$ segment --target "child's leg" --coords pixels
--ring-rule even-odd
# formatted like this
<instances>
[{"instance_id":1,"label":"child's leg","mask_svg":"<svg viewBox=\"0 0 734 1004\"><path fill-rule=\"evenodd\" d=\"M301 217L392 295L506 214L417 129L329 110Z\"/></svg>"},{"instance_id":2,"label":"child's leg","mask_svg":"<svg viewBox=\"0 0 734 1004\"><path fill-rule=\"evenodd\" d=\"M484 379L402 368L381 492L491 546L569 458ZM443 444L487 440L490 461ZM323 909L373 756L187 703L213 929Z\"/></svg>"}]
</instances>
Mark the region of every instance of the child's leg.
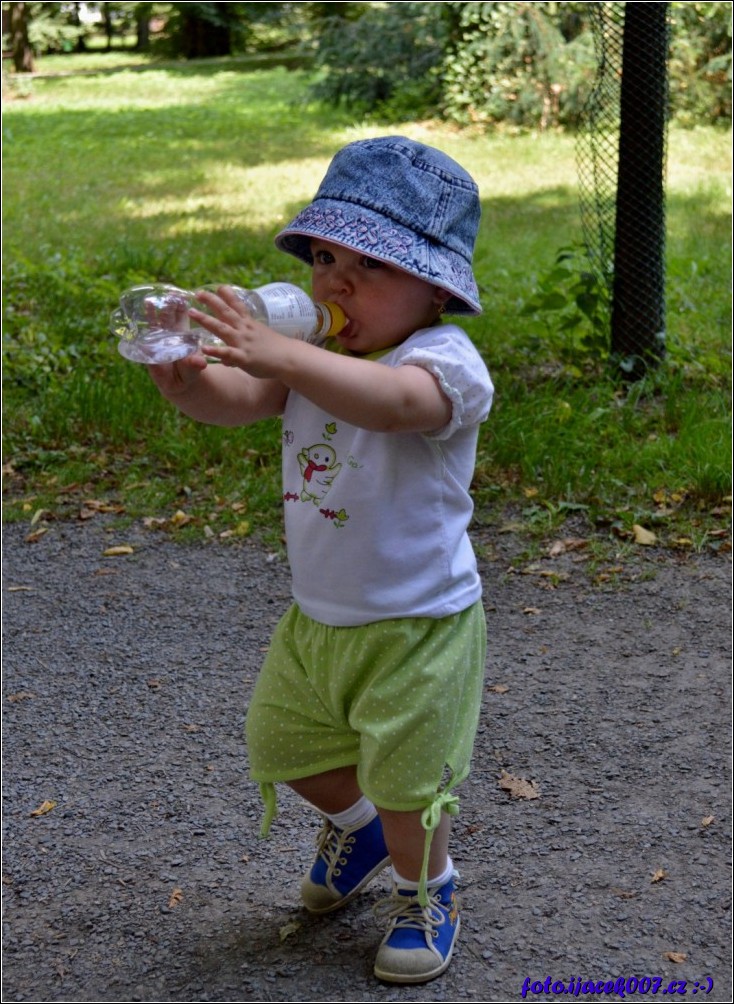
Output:
<instances>
[{"instance_id":1,"label":"child's leg","mask_svg":"<svg viewBox=\"0 0 734 1004\"><path fill-rule=\"evenodd\" d=\"M438 827L433 831L427 869L427 902L419 892L426 837L420 812L388 812L380 810L386 841L393 863L393 895L385 905L388 927L376 957L374 971L377 977L389 982L409 984L425 982L443 973L450 963L460 925L458 908L455 894L453 864L448 854L450 817L444 812Z\"/></svg>"},{"instance_id":2,"label":"child's leg","mask_svg":"<svg viewBox=\"0 0 734 1004\"><path fill-rule=\"evenodd\" d=\"M348 766L309 777L288 782L288 786L326 815L340 813L350 808L363 796L357 781L356 767Z\"/></svg>"},{"instance_id":3,"label":"child's leg","mask_svg":"<svg viewBox=\"0 0 734 1004\"><path fill-rule=\"evenodd\" d=\"M411 882L418 882L423 861L426 833L421 821L422 812L398 812L381 809L379 811L386 843L390 854L394 871L402 878ZM428 865L428 879L430 885L431 880L444 874L448 865L448 849L450 829L450 817L443 813L441 822L432 835Z\"/></svg>"},{"instance_id":4,"label":"child's leg","mask_svg":"<svg viewBox=\"0 0 734 1004\"><path fill-rule=\"evenodd\" d=\"M328 913L346 904L389 863L390 859L383 835L381 821L373 804L363 796L358 784L355 767L345 767L289 782L289 786L324 814L325 819L319 838L316 860L301 884L301 895L305 906L312 913Z\"/></svg>"}]
</instances>

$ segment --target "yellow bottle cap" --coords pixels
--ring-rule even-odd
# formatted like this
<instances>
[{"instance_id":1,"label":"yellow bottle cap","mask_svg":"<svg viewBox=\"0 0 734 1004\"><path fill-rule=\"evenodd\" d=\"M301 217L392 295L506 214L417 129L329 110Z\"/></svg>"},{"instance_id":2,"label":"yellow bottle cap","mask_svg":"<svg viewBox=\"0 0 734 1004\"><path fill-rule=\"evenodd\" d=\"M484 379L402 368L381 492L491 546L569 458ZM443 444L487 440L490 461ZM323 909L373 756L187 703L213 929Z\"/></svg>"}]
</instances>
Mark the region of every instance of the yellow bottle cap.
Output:
<instances>
[{"instance_id":1,"label":"yellow bottle cap","mask_svg":"<svg viewBox=\"0 0 734 1004\"><path fill-rule=\"evenodd\" d=\"M336 335L345 327L347 320L345 313L339 305L330 301L320 303L320 305L325 315L324 320L324 325L322 329L324 337L332 337Z\"/></svg>"}]
</instances>

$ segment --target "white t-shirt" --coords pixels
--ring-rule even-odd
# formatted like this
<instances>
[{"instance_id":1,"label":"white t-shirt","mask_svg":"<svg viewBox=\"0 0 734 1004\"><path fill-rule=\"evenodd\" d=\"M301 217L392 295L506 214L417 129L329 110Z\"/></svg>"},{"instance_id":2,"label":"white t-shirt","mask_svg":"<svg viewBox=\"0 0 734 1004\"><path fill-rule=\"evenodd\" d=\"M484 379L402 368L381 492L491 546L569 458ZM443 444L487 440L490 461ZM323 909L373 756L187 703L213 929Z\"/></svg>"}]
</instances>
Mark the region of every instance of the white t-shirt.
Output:
<instances>
[{"instance_id":1,"label":"white t-shirt","mask_svg":"<svg viewBox=\"0 0 734 1004\"><path fill-rule=\"evenodd\" d=\"M337 420L294 391L289 394L283 417L283 493L287 542L295 602L312 619L334 626L352 626L399 617L444 617L464 610L481 596L481 585L467 529L474 508L468 491L474 471L479 424L488 416L494 388L484 362L467 335L453 324L420 330L378 360L386 366L419 365L434 373L452 405L452 420L436 433L374 433Z\"/></svg>"}]
</instances>

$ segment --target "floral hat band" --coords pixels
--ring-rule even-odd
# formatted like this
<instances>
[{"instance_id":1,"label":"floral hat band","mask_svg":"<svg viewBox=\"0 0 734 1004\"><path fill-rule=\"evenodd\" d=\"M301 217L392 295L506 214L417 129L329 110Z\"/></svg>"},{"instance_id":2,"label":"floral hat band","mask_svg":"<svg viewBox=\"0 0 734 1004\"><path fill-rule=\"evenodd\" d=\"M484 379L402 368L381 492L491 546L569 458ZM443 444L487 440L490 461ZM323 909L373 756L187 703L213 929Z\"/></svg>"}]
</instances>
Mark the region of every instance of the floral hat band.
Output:
<instances>
[{"instance_id":1,"label":"floral hat band","mask_svg":"<svg viewBox=\"0 0 734 1004\"><path fill-rule=\"evenodd\" d=\"M449 314L481 314L478 291L471 263L481 213L477 186L469 174L448 156L433 148L402 137L385 137L348 144L334 157L314 199L275 239L277 247L313 265L310 242L318 237L391 264L452 294L445 307Z\"/></svg>"}]
</instances>

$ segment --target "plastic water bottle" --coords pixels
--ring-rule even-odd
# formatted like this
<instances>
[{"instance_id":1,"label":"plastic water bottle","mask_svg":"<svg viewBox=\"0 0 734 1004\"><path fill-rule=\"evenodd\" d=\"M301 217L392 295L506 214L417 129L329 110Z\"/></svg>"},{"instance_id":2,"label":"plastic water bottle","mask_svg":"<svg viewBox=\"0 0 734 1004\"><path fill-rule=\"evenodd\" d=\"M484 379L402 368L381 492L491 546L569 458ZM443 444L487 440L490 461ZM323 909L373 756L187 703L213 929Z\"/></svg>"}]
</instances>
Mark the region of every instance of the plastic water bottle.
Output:
<instances>
[{"instance_id":1,"label":"plastic water bottle","mask_svg":"<svg viewBox=\"0 0 734 1004\"><path fill-rule=\"evenodd\" d=\"M221 344L220 340L202 327L192 327L189 308L205 309L197 302L195 293L169 285L155 284L133 287L122 294L119 307L111 314L110 329L119 339L118 350L126 359L139 363L154 364L176 361L198 351L201 345ZM320 345L329 337L336 335L345 326L346 318L341 308L333 302L315 302L299 287L289 283L275 282L250 291L236 286L231 288L246 306L251 316L284 335Z\"/></svg>"}]
</instances>

